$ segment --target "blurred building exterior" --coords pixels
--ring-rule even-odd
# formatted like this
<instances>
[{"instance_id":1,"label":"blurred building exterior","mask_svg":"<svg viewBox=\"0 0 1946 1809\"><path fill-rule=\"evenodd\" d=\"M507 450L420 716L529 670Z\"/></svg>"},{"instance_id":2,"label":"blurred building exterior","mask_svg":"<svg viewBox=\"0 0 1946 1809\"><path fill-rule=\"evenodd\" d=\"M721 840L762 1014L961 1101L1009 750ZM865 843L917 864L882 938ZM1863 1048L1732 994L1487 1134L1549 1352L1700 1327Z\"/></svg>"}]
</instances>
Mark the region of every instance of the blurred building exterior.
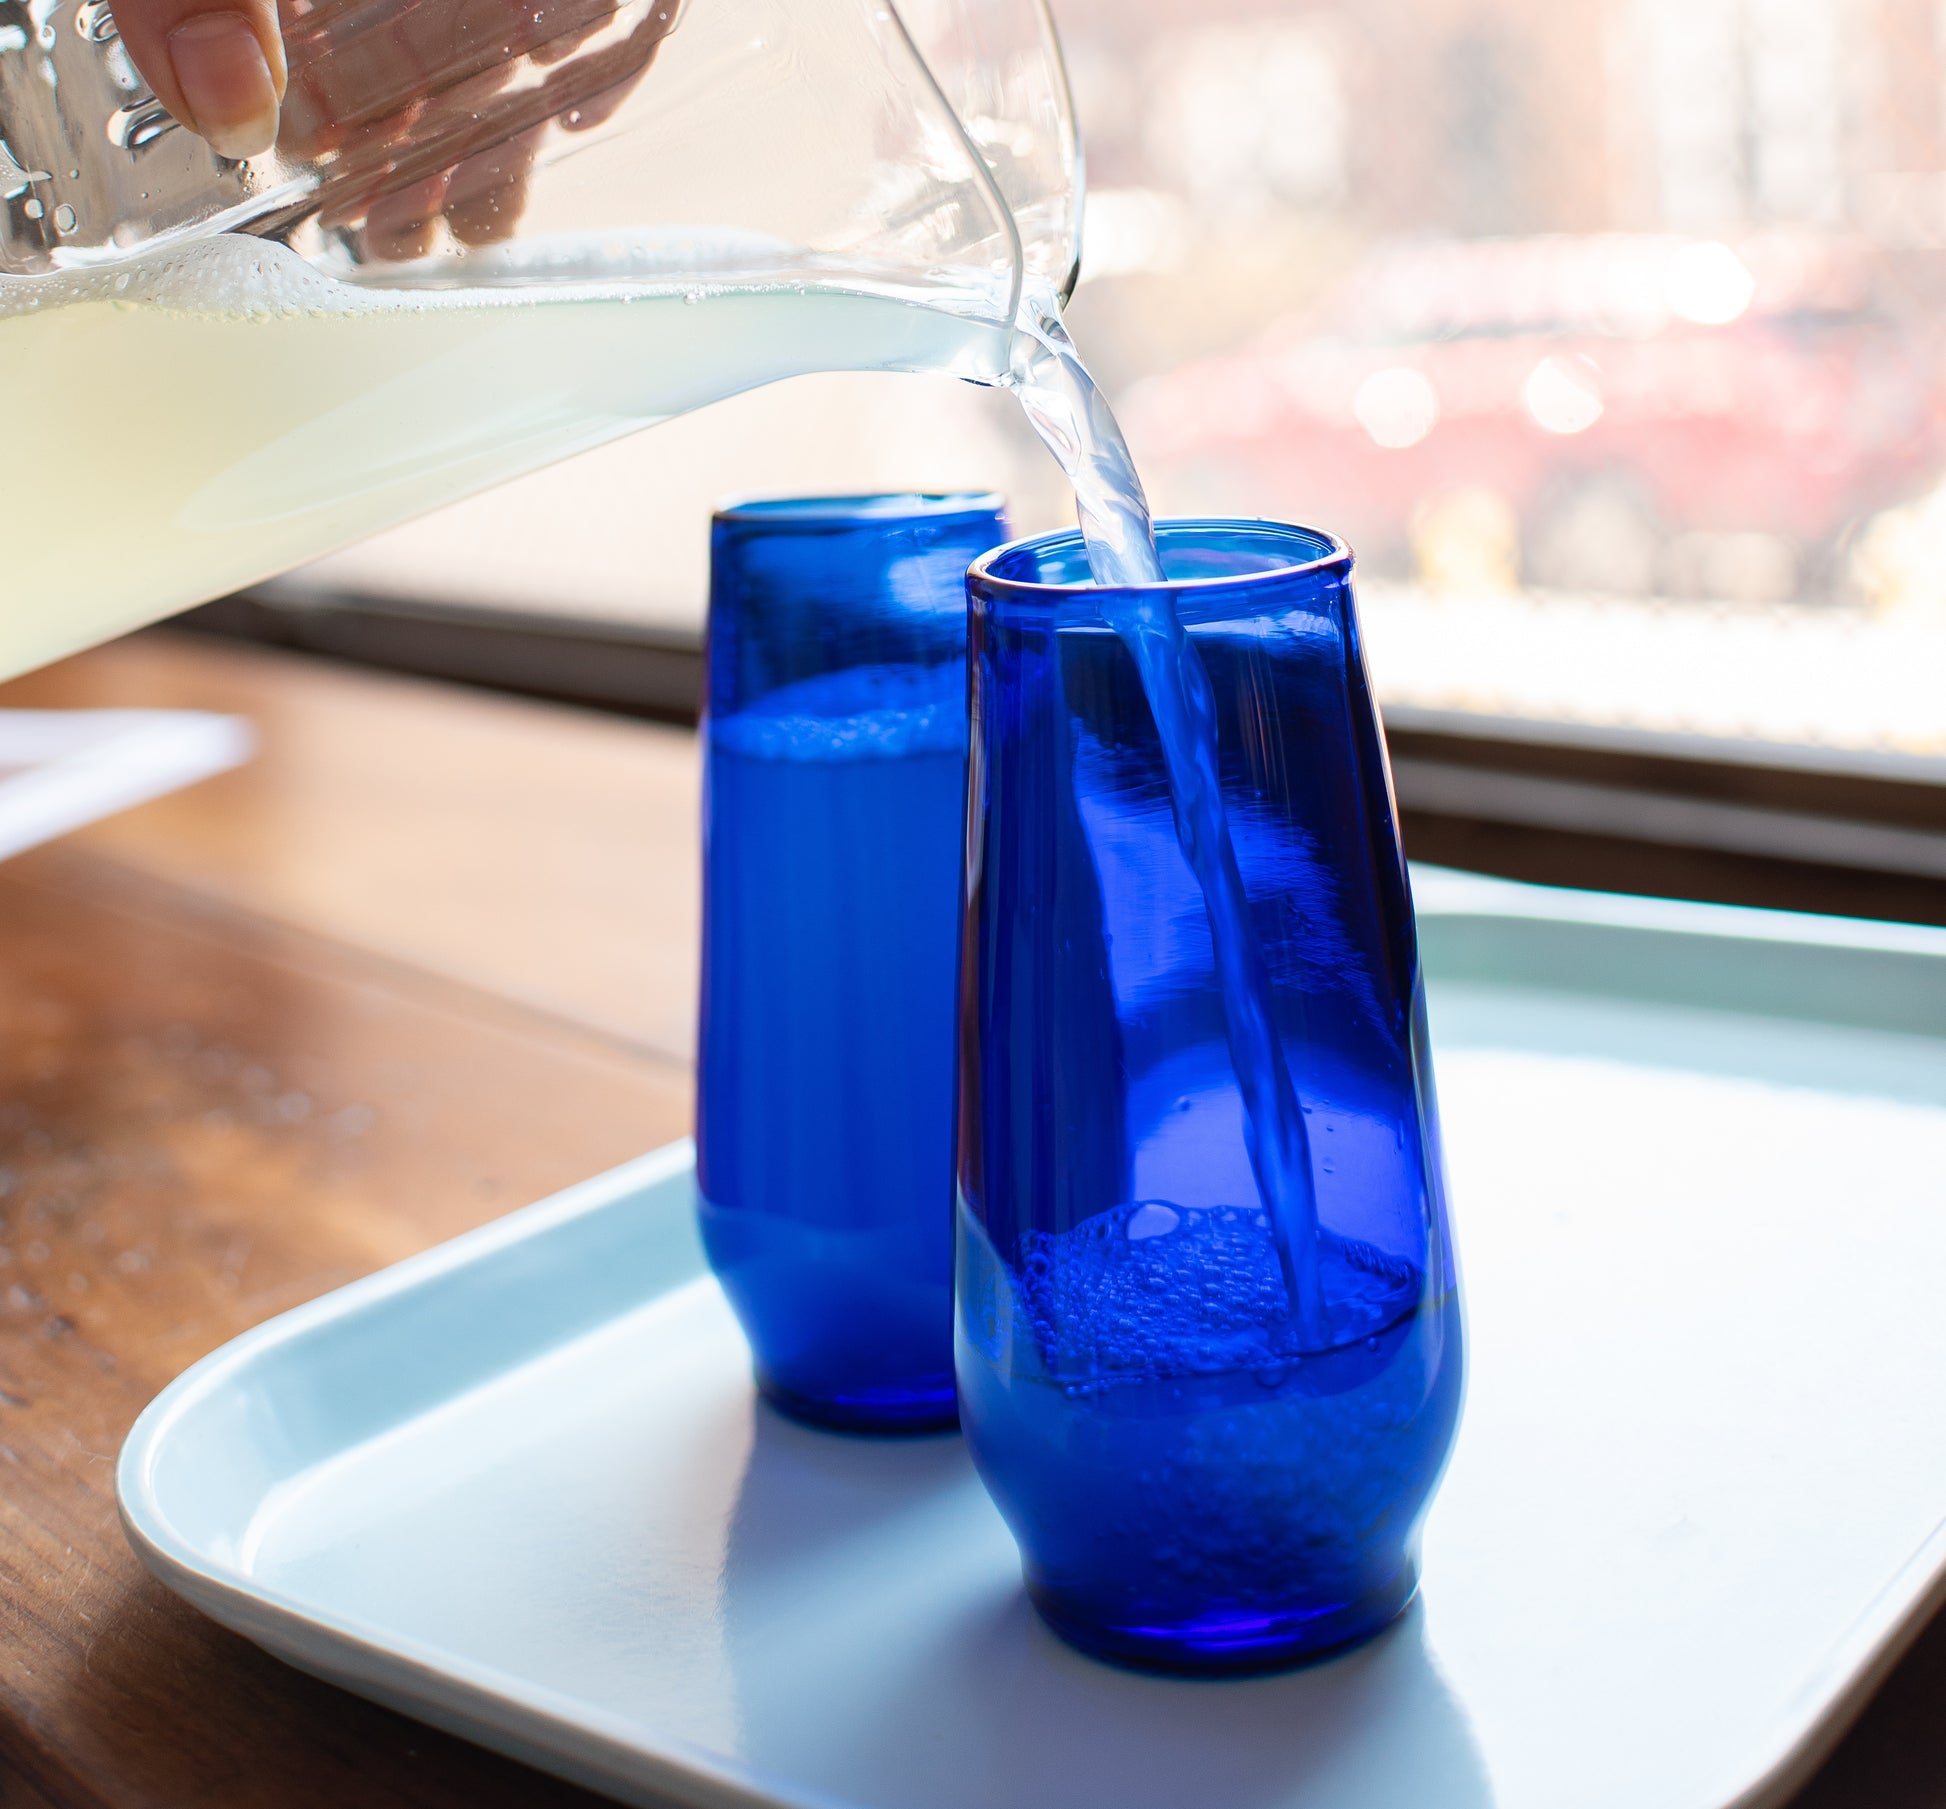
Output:
<instances>
[{"instance_id":1,"label":"blurred building exterior","mask_svg":"<svg viewBox=\"0 0 1946 1809\"><path fill-rule=\"evenodd\" d=\"M1946 468L1946 259L1946 12L1930 0L1220 0L1190 21L1154 0L1066 0L1060 9L1087 138L1093 204L1079 333L1112 384L1128 390L1136 447L1163 508L1246 508L1331 522L1355 540L1370 571L1448 588L1534 586L1633 595L1908 604L1946 586L1945 503L1928 503Z\"/></svg>"},{"instance_id":2,"label":"blurred building exterior","mask_svg":"<svg viewBox=\"0 0 1946 1809\"><path fill-rule=\"evenodd\" d=\"M1071 52L1094 183L1109 188L1149 185L1234 216L1286 207L1349 215L1370 232L1534 233L1629 229L1719 233L1759 224L1886 227L1935 213L1946 150L1946 74L1941 9L1930 0L1212 0L1188 24L1180 7L1155 0L1061 0L1058 19ZM1925 219L1934 240L1946 219Z\"/></svg>"},{"instance_id":3,"label":"blurred building exterior","mask_svg":"<svg viewBox=\"0 0 1946 1809\"><path fill-rule=\"evenodd\" d=\"M1946 6L1939 0L1199 0L1052 0L1070 61L1089 165L1084 274L1070 320L1126 425L1158 512L1264 513L1335 528L1357 548L1380 685L1420 702L1946 752L1946 692L1932 682L1946 647ZM1005 487L1023 531L1071 518L1071 499L1003 396L899 378L817 378L745 397L339 557L328 581L699 623L707 504L721 492L972 485Z\"/></svg>"}]
</instances>

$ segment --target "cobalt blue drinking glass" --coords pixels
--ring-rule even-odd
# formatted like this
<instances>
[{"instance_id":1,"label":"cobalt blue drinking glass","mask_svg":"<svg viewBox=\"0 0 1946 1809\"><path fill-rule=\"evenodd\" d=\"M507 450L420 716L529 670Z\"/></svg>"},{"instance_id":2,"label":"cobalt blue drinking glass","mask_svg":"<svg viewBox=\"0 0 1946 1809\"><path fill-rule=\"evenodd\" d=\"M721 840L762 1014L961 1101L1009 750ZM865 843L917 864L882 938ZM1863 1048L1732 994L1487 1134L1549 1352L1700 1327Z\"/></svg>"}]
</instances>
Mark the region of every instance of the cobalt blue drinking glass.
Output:
<instances>
[{"instance_id":1,"label":"cobalt blue drinking glass","mask_svg":"<svg viewBox=\"0 0 1946 1809\"><path fill-rule=\"evenodd\" d=\"M713 525L704 751L704 916L697 1137L700 1221L708 1257L749 1338L760 1389L781 1408L805 1419L856 1430L899 1431L950 1425L955 1417L951 1308L955 979L965 753L965 570L973 557L1006 537L998 497L900 495L754 502L718 512Z\"/></svg>"},{"instance_id":2,"label":"cobalt blue drinking glass","mask_svg":"<svg viewBox=\"0 0 1946 1809\"><path fill-rule=\"evenodd\" d=\"M1092 587L1079 535L1059 532L994 550L969 572L971 715L961 993L957 1357L962 1422L980 1473L1019 1543L1030 1597L1056 1632L1101 1657L1159 1669L1212 1672L1271 1669L1362 1638L1394 1619L1416 1592L1418 1531L1456 1430L1461 1394L1461 1323L1409 888L1342 543L1312 530L1254 521L1176 521L1158 529L1166 586L1116 594ZM1288 1067L1300 1124L1288 1127L1316 1204L1300 1239L1258 1189L1247 1121L1204 897L1179 841L1158 731L1129 649L1107 624L1154 602L1163 590L1206 669L1214 707L1216 776L1269 997L1270 1035ZM1322 1302L1300 1311L1293 1273L1310 1265Z\"/></svg>"}]
</instances>

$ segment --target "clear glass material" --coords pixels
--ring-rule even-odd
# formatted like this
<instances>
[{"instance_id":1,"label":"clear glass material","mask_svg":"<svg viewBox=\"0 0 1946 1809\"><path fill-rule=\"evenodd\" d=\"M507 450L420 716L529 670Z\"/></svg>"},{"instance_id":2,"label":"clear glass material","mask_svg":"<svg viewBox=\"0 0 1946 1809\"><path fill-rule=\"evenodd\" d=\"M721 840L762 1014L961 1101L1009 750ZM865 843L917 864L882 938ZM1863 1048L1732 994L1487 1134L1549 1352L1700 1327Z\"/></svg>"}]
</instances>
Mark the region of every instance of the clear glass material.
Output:
<instances>
[{"instance_id":1,"label":"clear glass material","mask_svg":"<svg viewBox=\"0 0 1946 1809\"><path fill-rule=\"evenodd\" d=\"M0 0L0 414L10 455L0 517L0 676L273 574L521 473L758 384L810 371L925 371L990 383L1006 373L1023 289L1066 285L1077 259L1078 165L1064 74L1042 0L926 0L914 33L884 0L294 0L284 16L291 85L279 147L264 158L230 163L172 123L142 86L104 6Z\"/></svg>"},{"instance_id":2,"label":"clear glass material","mask_svg":"<svg viewBox=\"0 0 1946 1809\"><path fill-rule=\"evenodd\" d=\"M0 273L82 268L226 228L281 239L331 271L452 284L665 274L673 262L694 276L793 281L841 272L933 292L1008 321L1023 269L1062 285L1073 274L1078 224L1074 132L1057 45L1040 0L907 0L912 16L882 0L714 0L295 0L283 10L290 89L278 146L260 159L228 161L176 125L137 74L102 0L69 8L0 0Z\"/></svg>"},{"instance_id":3,"label":"clear glass material","mask_svg":"<svg viewBox=\"0 0 1946 1809\"><path fill-rule=\"evenodd\" d=\"M965 748L965 568L1006 535L996 496L845 498L757 503L721 512L714 521L704 761L704 927L698 1106L699 1209L707 1254L749 1337L762 1391L791 1414L852 1429L901 1432L953 1423L951 1224L956 933Z\"/></svg>"},{"instance_id":4,"label":"clear glass material","mask_svg":"<svg viewBox=\"0 0 1946 1809\"><path fill-rule=\"evenodd\" d=\"M980 1470L1020 1546L1029 1593L1055 1629L1086 1650L1131 1664L1196 1671L1265 1669L1366 1636L1398 1614L1416 1590L1416 1535L1454 1434L1461 1396L1461 1322L1409 890L1342 544L1312 531L1257 522L1177 521L1157 534L1172 601L1207 668L1216 706L1221 791L1311 1151L1326 1332L1299 1332L1249 1158L1203 901L1179 842L1155 728L1129 652L1106 624L1077 533L1029 539L976 561L969 576L971 712L961 1018L957 1352L962 1421Z\"/></svg>"}]
</instances>

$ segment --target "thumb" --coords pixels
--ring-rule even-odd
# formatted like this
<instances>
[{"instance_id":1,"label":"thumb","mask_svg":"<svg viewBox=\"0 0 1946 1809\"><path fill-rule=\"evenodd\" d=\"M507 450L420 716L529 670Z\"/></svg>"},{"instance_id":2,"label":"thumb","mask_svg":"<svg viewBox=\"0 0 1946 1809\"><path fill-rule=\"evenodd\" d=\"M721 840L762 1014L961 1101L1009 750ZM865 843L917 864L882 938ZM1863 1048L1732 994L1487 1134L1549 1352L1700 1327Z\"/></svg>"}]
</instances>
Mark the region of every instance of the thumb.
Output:
<instances>
[{"instance_id":1,"label":"thumb","mask_svg":"<svg viewBox=\"0 0 1946 1809\"><path fill-rule=\"evenodd\" d=\"M122 42L143 77L176 120L205 139L221 156L238 159L268 151L275 141L287 75L274 0L113 0L112 9Z\"/></svg>"}]
</instances>

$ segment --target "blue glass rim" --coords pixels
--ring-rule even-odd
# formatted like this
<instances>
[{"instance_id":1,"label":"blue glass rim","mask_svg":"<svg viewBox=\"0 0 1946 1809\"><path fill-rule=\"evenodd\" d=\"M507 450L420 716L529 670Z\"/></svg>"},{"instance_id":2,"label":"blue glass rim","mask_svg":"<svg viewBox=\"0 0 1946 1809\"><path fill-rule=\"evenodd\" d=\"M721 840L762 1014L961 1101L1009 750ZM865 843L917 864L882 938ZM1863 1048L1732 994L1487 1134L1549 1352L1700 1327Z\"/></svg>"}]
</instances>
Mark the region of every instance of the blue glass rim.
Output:
<instances>
[{"instance_id":1,"label":"blue glass rim","mask_svg":"<svg viewBox=\"0 0 1946 1809\"><path fill-rule=\"evenodd\" d=\"M851 530L871 526L894 527L917 523L942 523L1004 516L1005 498L993 490L955 492L896 492L753 498L721 504L713 513L712 523L774 528L780 531L810 533Z\"/></svg>"},{"instance_id":2,"label":"blue glass rim","mask_svg":"<svg viewBox=\"0 0 1946 1809\"><path fill-rule=\"evenodd\" d=\"M1116 591L1166 590L1193 602L1199 614L1223 615L1226 602L1247 605L1266 582L1348 577L1354 557L1350 546L1337 536L1315 528L1261 518L1188 517L1160 519L1154 524L1157 546L1167 568L1171 550L1227 550L1262 560L1248 568L1211 575L1168 577L1158 586L1099 587L1090 577L1051 581L1041 575L1050 565L1086 571L1085 543L1078 528L1060 529L1011 541L975 558L968 571L968 592L978 599L1012 607L1054 606Z\"/></svg>"}]
</instances>

